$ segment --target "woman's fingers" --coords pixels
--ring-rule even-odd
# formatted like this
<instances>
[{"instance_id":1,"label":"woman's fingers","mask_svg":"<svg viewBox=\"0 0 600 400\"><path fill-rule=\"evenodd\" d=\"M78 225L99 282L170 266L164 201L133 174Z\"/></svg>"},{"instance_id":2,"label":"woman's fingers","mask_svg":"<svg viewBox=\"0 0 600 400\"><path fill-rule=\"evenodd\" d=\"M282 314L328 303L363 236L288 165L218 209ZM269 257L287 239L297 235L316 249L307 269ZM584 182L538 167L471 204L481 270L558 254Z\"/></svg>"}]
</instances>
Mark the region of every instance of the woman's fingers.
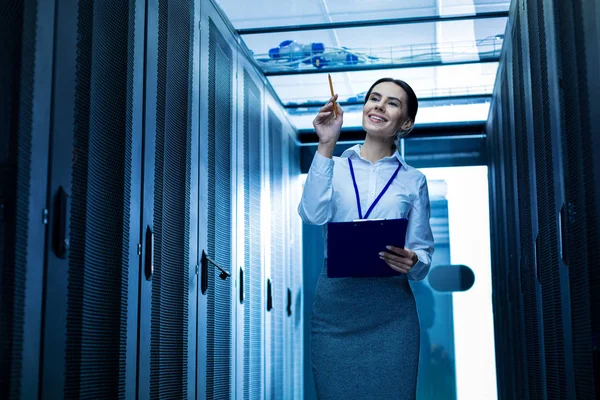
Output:
<instances>
[{"instance_id":1,"label":"woman's fingers","mask_svg":"<svg viewBox=\"0 0 600 400\"><path fill-rule=\"evenodd\" d=\"M384 260L389 265L394 269L399 268L405 270L407 273L412 267L412 263L410 258L403 257L387 252L380 252L379 254L380 258Z\"/></svg>"},{"instance_id":2,"label":"woman's fingers","mask_svg":"<svg viewBox=\"0 0 600 400\"><path fill-rule=\"evenodd\" d=\"M407 274L410 269L411 268L404 268L391 263L383 258L387 265L396 271L402 273Z\"/></svg>"},{"instance_id":3,"label":"woman's fingers","mask_svg":"<svg viewBox=\"0 0 600 400\"><path fill-rule=\"evenodd\" d=\"M333 112L331 111L323 111L325 112L321 112L316 116L315 120L317 123L321 123L325 121L330 118L333 114Z\"/></svg>"},{"instance_id":4,"label":"woman's fingers","mask_svg":"<svg viewBox=\"0 0 600 400\"><path fill-rule=\"evenodd\" d=\"M400 247L392 246L386 246L387 249L393 253L397 254L397 255L406 257L410 257L410 254L408 250Z\"/></svg>"},{"instance_id":5,"label":"woman's fingers","mask_svg":"<svg viewBox=\"0 0 600 400\"><path fill-rule=\"evenodd\" d=\"M334 100L337 100L338 95L334 95L336 96L330 98L326 104L320 110L329 109L333 110L333 104ZM339 106L336 102L336 107L337 105L339 109Z\"/></svg>"},{"instance_id":6,"label":"woman's fingers","mask_svg":"<svg viewBox=\"0 0 600 400\"><path fill-rule=\"evenodd\" d=\"M380 252L379 255L390 261L401 264L404 264L408 266L411 266L411 259L408 257L401 256L390 252Z\"/></svg>"},{"instance_id":7,"label":"woman's fingers","mask_svg":"<svg viewBox=\"0 0 600 400\"><path fill-rule=\"evenodd\" d=\"M337 95L330 98L329 102L319 109L318 113L313 120L313 125L320 140L327 141L337 140L340 134L341 127L343 123L343 112L337 103L336 106L336 113L334 113L334 105L333 100L337 99Z\"/></svg>"},{"instance_id":8,"label":"woman's fingers","mask_svg":"<svg viewBox=\"0 0 600 400\"><path fill-rule=\"evenodd\" d=\"M333 114L334 113L330 110L324 110L326 111L321 111L317 114L317 118L326 118Z\"/></svg>"},{"instance_id":9,"label":"woman's fingers","mask_svg":"<svg viewBox=\"0 0 600 400\"><path fill-rule=\"evenodd\" d=\"M333 111L333 98L331 98L319 111L321 112L326 111ZM337 103L336 104L337 106Z\"/></svg>"},{"instance_id":10,"label":"woman's fingers","mask_svg":"<svg viewBox=\"0 0 600 400\"><path fill-rule=\"evenodd\" d=\"M418 258L415 252L412 251L406 248L402 248L389 245L391 246L386 246L386 249L393 254L395 254L403 258L407 259L406 264L407 262L410 266L414 266L418 261Z\"/></svg>"},{"instance_id":11,"label":"woman's fingers","mask_svg":"<svg viewBox=\"0 0 600 400\"><path fill-rule=\"evenodd\" d=\"M334 116L334 107L333 98L337 99L337 95L330 98L328 102L322 107L319 109L319 113L315 118L315 120L320 122L329 119L329 117ZM339 104L335 103L336 112L338 116L343 115L343 110Z\"/></svg>"},{"instance_id":12,"label":"woman's fingers","mask_svg":"<svg viewBox=\"0 0 600 400\"><path fill-rule=\"evenodd\" d=\"M319 109L319 113L324 112L331 111L333 110L332 103L328 103Z\"/></svg>"}]
</instances>

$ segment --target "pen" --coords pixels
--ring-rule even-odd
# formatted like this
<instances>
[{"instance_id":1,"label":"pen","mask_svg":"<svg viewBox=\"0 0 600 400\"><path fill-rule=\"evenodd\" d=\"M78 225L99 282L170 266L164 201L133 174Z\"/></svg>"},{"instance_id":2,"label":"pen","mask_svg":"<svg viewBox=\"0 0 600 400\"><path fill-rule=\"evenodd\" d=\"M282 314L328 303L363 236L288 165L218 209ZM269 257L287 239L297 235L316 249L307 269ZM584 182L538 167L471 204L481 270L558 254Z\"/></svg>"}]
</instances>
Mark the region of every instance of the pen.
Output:
<instances>
[{"instance_id":1,"label":"pen","mask_svg":"<svg viewBox=\"0 0 600 400\"><path fill-rule=\"evenodd\" d=\"M328 75L329 83L331 94L331 95L334 99L333 98L334 115L334 119L337 118L337 111L336 104L334 96L335 96L331 77L329 73Z\"/></svg>"}]
</instances>

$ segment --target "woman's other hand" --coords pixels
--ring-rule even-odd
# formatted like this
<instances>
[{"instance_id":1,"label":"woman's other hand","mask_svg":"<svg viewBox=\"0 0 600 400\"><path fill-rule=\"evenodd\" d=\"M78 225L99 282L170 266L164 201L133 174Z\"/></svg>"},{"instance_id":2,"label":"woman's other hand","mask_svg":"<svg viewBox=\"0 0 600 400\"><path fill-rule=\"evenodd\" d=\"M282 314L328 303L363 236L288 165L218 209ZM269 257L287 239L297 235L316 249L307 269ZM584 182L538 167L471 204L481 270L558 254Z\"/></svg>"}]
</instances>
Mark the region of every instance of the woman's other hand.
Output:
<instances>
[{"instance_id":1,"label":"woman's other hand","mask_svg":"<svg viewBox=\"0 0 600 400\"><path fill-rule=\"evenodd\" d=\"M334 106L333 101L338 99L337 93L335 96L330 98L329 102L322 107L313 121L313 125L317 134L319 139L318 152L325 157L331 158L336 144L340 134L343 121L343 109L336 103L337 118L334 114Z\"/></svg>"},{"instance_id":2,"label":"woman's other hand","mask_svg":"<svg viewBox=\"0 0 600 400\"><path fill-rule=\"evenodd\" d=\"M398 272L406 274L414 267L418 261L418 256L413 252L407 249L402 248L393 246L386 246L388 251L379 253L380 258L386 262L391 268Z\"/></svg>"}]
</instances>

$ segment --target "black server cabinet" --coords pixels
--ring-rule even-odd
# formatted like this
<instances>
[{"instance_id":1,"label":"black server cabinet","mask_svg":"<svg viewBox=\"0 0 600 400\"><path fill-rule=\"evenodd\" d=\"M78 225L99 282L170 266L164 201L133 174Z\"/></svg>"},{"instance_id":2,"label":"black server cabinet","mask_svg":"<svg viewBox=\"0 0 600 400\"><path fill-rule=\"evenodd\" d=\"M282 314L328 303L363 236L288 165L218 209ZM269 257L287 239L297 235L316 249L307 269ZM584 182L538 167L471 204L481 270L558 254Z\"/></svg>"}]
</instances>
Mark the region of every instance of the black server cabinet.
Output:
<instances>
[{"instance_id":1,"label":"black server cabinet","mask_svg":"<svg viewBox=\"0 0 600 400\"><path fill-rule=\"evenodd\" d=\"M141 91L139 76L143 62L136 47L143 36L143 20L135 17L145 12L141 1L122 2L56 1L53 89L48 201L50 208L48 230L47 262L45 274L41 392L43 398L93 397L98 398L135 397L137 315L139 214L130 212L140 200L140 189Z\"/></svg>"},{"instance_id":2,"label":"black server cabinet","mask_svg":"<svg viewBox=\"0 0 600 400\"><path fill-rule=\"evenodd\" d=\"M498 265L505 265L504 254L506 247L505 235L502 229L500 206L503 200L501 196L501 167L498 155L500 130L498 120L499 116L498 105L501 95L496 91L495 96L496 101L490 109L487 131L488 132L487 151L491 154L488 172L488 179L491 190L495 192L497 196L490 196L490 217L493 229L490 237L492 244L492 257ZM493 268L494 292L499 299L507 298L506 290L507 268ZM509 390L514 387L511 380L512 377L506 363L497 361L498 383L501 394L503 390ZM496 345L498 349L509 345L509 323L499 326L496 333ZM494 304L494 313L504 319L508 310L506 301L496 302Z\"/></svg>"},{"instance_id":3,"label":"black server cabinet","mask_svg":"<svg viewBox=\"0 0 600 400\"><path fill-rule=\"evenodd\" d=\"M294 136L288 139L290 192L287 210L290 216L290 235L288 246L290 253L289 269L288 273L290 278L287 308L288 322L291 331L290 338L291 344L290 387L292 391L291 396L295 399L304 398L303 386L304 376L303 370L304 366L303 349L304 340L303 325L303 319L302 266L301 252L302 248L301 226L302 222L297 211L302 189L299 182L301 172L300 161L300 148Z\"/></svg>"},{"instance_id":4,"label":"black server cabinet","mask_svg":"<svg viewBox=\"0 0 600 400\"><path fill-rule=\"evenodd\" d=\"M270 320L269 361L268 387L266 389L270 398L283 398L284 390L283 384L285 364L284 343L286 292L285 271L287 266L285 262L285 236L284 189L282 142L283 128L282 122L276 113L268 106L267 111L269 170L270 200L270 231L271 235L270 248L270 285L272 300L272 308L268 308Z\"/></svg>"},{"instance_id":5,"label":"black server cabinet","mask_svg":"<svg viewBox=\"0 0 600 400\"><path fill-rule=\"evenodd\" d=\"M514 143L514 138L511 118L504 118L511 115L507 111L511 100L508 84L512 54L509 41L508 46L498 72L494 100L488 120L488 151L490 156L489 175L490 187L495 195L490 196L490 212L492 220L492 234L494 267L493 271L494 297L494 312L503 323L497 326L496 345L499 354L503 353L505 358L497 357L498 387L500 398L526 398L525 389L522 384L523 377L526 373L522 341L513 339L522 337L524 333L522 313L517 240L516 210L518 206L516 199ZM510 24L507 29L513 30Z\"/></svg>"},{"instance_id":6,"label":"black server cabinet","mask_svg":"<svg viewBox=\"0 0 600 400\"><path fill-rule=\"evenodd\" d=\"M549 5L540 0L528 0L523 15L526 21L528 41L525 45L528 50L530 83L527 99L528 112L533 118L532 130L534 155L531 159L531 166L535 175L535 214L537 233L534 244L534 255L536 275L541 287L543 324L543 350L545 367L546 395L550 398L566 398L573 390L572 359L570 355L570 325L562 305L568 307L569 299L566 289L567 279L564 266L559 260L558 241L557 196L560 184L557 180L557 156L560 148L554 134L556 128L551 113L555 112L556 96L551 96L552 83L548 76L555 67L555 61L549 57L552 44L549 38L550 25L545 19L544 9Z\"/></svg>"},{"instance_id":7,"label":"black server cabinet","mask_svg":"<svg viewBox=\"0 0 600 400\"><path fill-rule=\"evenodd\" d=\"M4 1L0 7L0 112L0 398L10 399L33 398L38 396L41 342L40 338L44 265L44 244L46 236L48 212L46 201L48 169L49 132L52 80L54 9L54 2L22 1Z\"/></svg>"},{"instance_id":8,"label":"black server cabinet","mask_svg":"<svg viewBox=\"0 0 600 400\"><path fill-rule=\"evenodd\" d=\"M519 204L518 199L519 183L517 176L516 138L520 134L515 128L515 114L511 111L515 109L515 97L513 87L513 81L515 69L514 50L509 41L506 55L501 84L501 104L496 105L500 108L502 136L498 146L502 148L504 173L503 179L504 191L505 217L502 222L506 226L507 260L508 275L507 279L508 293L508 310L514 314L509 320L511 327L510 338L523 338L525 334L525 313L521 277L521 259L519 255L519 229L518 216ZM527 392L528 372L525 343L520 339L510 341L513 357L514 366L511 371L514 377L513 383L514 397L518 398L527 399Z\"/></svg>"},{"instance_id":9,"label":"black server cabinet","mask_svg":"<svg viewBox=\"0 0 600 400\"><path fill-rule=\"evenodd\" d=\"M285 160L283 169L285 188L284 192L283 211L285 216L286 232L283 245L285 250L285 267L284 319L284 369L283 392L285 398L303 398L303 356L302 352L304 339L302 329L302 276L300 252L301 246L299 234L301 221L297 211L300 198L299 178L300 174L299 147L295 139L291 123L286 118L282 119L283 126L282 151Z\"/></svg>"},{"instance_id":10,"label":"black server cabinet","mask_svg":"<svg viewBox=\"0 0 600 400\"><path fill-rule=\"evenodd\" d=\"M244 400L264 398L264 367L263 308L265 304L263 291L263 261L261 231L261 206L263 166L262 138L263 128L262 120L263 104L262 91L258 88L262 86L262 82L258 83L249 72L244 69L243 74L243 172L244 204L244 263L242 284L243 290L239 300L243 303L243 396Z\"/></svg>"},{"instance_id":11,"label":"black server cabinet","mask_svg":"<svg viewBox=\"0 0 600 400\"><path fill-rule=\"evenodd\" d=\"M293 249L285 249L291 236L284 229L292 227L286 202L291 198L288 171L283 164L289 161L287 127L269 93L273 109L267 112L264 83L249 69L239 76L235 60L241 52L221 12L210 0L175 2L162 0L130 1L56 0L49 2L9 2L0 17L0 34L13 39L0 49L1 180L0 207L2 374L0 398L228 398L240 390L246 399L266 397L266 376L276 397L288 392L292 359L301 337L289 339L293 312L295 329L302 321L300 284L293 277ZM239 275L234 269L233 224L243 219L233 211L238 196L243 198L244 259ZM243 335L243 374L233 375L234 335ZM275 212L264 227L261 206L267 182ZM235 297L242 302L243 330L233 330ZM268 291L263 260L268 251L273 261ZM233 133L238 117L243 120L243 138ZM243 87L243 109L236 98L238 85ZM264 235L271 235L272 249L263 247ZM263 121L269 117L271 130L266 136ZM269 164L272 182L263 181Z\"/></svg>"},{"instance_id":12,"label":"black server cabinet","mask_svg":"<svg viewBox=\"0 0 600 400\"><path fill-rule=\"evenodd\" d=\"M232 391L232 269L232 227L233 197L232 173L234 152L232 145L234 109L233 102L235 54L225 37L229 33L221 17L210 1L203 1L202 5L201 30L201 84L200 101L201 134L200 145L200 205L199 250L202 254L200 291L198 300L197 383L197 398L230 398Z\"/></svg>"},{"instance_id":13,"label":"black server cabinet","mask_svg":"<svg viewBox=\"0 0 600 400\"><path fill-rule=\"evenodd\" d=\"M598 111L597 89L600 85L596 71L600 54L599 40L600 16L597 2L581 1L564 2L554 0L547 13L552 19L554 27L553 45L556 49L555 69L558 100L554 110L560 117L560 124L556 128L559 148L556 168L559 175L560 195L557 214L559 221L559 248L557 252L560 262L568 271L570 304L566 303L570 313L570 340L568 345L571 352L575 394L577 398L592 398L600 395L600 361L598 357L600 337L600 275L598 271L600 257L598 227L600 201L598 184L600 151L598 144Z\"/></svg>"},{"instance_id":14,"label":"black server cabinet","mask_svg":"<svg viewBox=\"0 0 600 400\"><path fill-rule=\"evenodd\" d=\"M592 398L597 395L599 326L597 261L598 175L597 134L598 118L593 108L597 101L593 91L600 83L591 72L600 57L598 50L598 9L593 2L578 1L574 2L523 0L512 3L508 33L488 125L490 145L491 204L496 208L494 220L494 297L498 335L514 355L504 356L509 368L499 368L499 382L515 384L509 388L500 388L501 396L534 399L557 398ZM514 259L510 243L516 243L518 263ZM512 195L514 203L507 203Z\"/></svg>"},{"instance_id":15,"label":"black server cabinet","mask_svg":"<svg viewBox=\"0 0 600 400\"><path fill-rule=\"evenodd\" d=\"M532 184L530 153L532 147L528 130L529 111L527 112L525 95L527 90L525 76L524 61L529 55L524 49L523 19L521 15L523 4L519 3L515 25L513 53L512 84L514 95L514 117L516 168L516 176L518 184L517 196L519 205L518 210L519 242L519 273L523 303L525 326L525 335L524 346L527 352L527 393L530 399L543 398L543 387L545 378L540 344L542 340L540 323L541 319L541 299L539 283L535 269L534 250L534 234L532 210ZM512 338L512 340L521 340L521 338Z\"/></svg>"},{"instance_id":16,"label":"black server cabinet","mask_svg":"<svg viewBox=\"0 0 600 400\"><path fill-rule=\"evenodd\" d=\"M196 381L188 379L189 348L188 325L195 326L195 312L189 313L189 297L195 305L195 249L197 224L190 216L192 206L197 207L197 184L193 185L193 139L192 88L193 20L197 15L193 3L165 2L150 4L137 0L128 2L56 1L51 133L48 198L49 207L42 338L41 394L43 398L150 398L184 398Z\"/></svg>"},{"instance_id":17,"label":"black server cabinet","mask_svg":"<svg viewBox=\"0 0 600 400\"><path fill-rule=\"evenodd\" d=\"M505 302L501 301L503 297L498 293L502 293L504 281L501 279L502 269L497 267L499 256L498 219L497 204L498 200L494 192L496 185L496 159L492 156L497 140L497 130L495 124L495 120L496 98L491 105L486 128L486 154L488 154L488 181L490 193L489 199L490 219L490 237L492 268L492 279L494 299L492 304L495 318L500 318L505 309ZM507 335L503 326L495 324L495 341L496 351L506 345L507 339ZM500 363L497 356L496 361L497 377L500 396L504 392L500 389L506 385L504 379L508 376L503 366L507 363Z\"/></svg>"},{"instance_id":18,"label":"black server cabinet","mask_svg":"<svg viewBox=\"0 0 600 400\"><path fill-rule=\"evenodd\" d=\"M195 268L198 264L197 237L198 178L197 171L198 145L198 126L197 99L198 70L194 55L199 44L195 42L199 8L193 1L171 2L160 0L148 2L146 12L146 26L144 91L143 184L141 211L141 225L138 234L141 239L139 326L139 338L137 349L139 358L138 391L140 398L195 398L195 366L197 277Z\"/></svg>"}]
</instances>

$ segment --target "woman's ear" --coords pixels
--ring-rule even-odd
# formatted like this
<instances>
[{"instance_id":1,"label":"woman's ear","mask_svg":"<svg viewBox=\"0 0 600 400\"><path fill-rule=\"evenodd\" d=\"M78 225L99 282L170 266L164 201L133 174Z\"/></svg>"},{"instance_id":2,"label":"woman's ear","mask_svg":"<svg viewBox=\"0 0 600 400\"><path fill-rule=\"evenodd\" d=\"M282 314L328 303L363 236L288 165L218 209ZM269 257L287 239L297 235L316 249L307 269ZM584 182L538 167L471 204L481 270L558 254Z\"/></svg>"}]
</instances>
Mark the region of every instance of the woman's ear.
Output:
<instances>
[{"instance_id":1,"label":"woman's ear","mask_svg":"<svg viewBox=\"0 0 600 400\"><path fill-rule=\"evenodd\" d=\"M402 126L402 131L406 131L410 132L412 129L414 125L414 121L413 121L409 119L405 121Z\"/></svg>"}]
</instances>

